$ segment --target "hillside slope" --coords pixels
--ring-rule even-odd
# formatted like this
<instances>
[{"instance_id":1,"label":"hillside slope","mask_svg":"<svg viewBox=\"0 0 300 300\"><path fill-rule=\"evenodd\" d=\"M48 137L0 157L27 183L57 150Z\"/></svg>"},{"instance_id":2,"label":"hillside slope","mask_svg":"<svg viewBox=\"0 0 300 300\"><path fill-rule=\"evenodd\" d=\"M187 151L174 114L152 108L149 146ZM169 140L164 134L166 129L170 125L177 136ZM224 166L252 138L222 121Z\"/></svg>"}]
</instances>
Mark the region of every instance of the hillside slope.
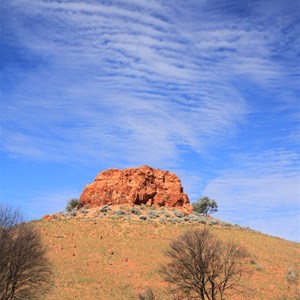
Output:
<instances>
[{"instance_id":1,"label":"hillside slope","mask_svg":"<svg viewBox=\"0 0 300 300\"><path fill-rule=\"evenodd\" d=\"M55 285L52 291L45 299L102 299L106 300L138 299L138 294L142 292L148 287L152 287L162 299L170 299L165 292L165 285L157 271L160 265L166 261L163 253L168 247L169 242L188 230L196 227L201 228L209 225L184 223L176 224L162 224L151 221L126 220L120 219L67 218L59 220L42 220L33 222L40 231L44 242L49 249L49 257L53 267ZM217 236L223 240L232 239L244 246L251 255L248 268L249 272L243 279L242 283L245 287L245 294L230 299L299 299L299 291L296 283L290 282L287 277L288 268L300 268L300 251L299 244L262 234L251 230L234 227L214 225L210 227Z\"/></svg>"}]
</instances>

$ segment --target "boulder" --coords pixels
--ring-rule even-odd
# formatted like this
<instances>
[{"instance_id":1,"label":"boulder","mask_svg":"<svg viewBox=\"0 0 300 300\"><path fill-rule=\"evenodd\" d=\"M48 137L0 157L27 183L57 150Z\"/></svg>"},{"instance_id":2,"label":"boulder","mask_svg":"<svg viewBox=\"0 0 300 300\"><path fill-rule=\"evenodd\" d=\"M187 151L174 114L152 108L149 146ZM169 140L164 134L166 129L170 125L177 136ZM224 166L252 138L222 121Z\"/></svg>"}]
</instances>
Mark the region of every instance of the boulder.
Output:
<instances>
[{"instance_id":1,"label":"boulder","mask_svg":"<svg viewBox=\"0 0 300 300\"><path fill-rule=\"evenodd\" d=\"M87 185L84 189L80 197L80 202L81 206L86 205L90 207L96 207L104 205L111 205L122 204L137 205L146 204L150 206L161 206L181 208L183 211L190 212L192 209L188 197L183 191L180 179L174 174L167 171L152 168L148 166L142 166L142 167L123 169L125 170L113 169L109 169L98 174L93 183Z\"/></svg>"}]
</instances>

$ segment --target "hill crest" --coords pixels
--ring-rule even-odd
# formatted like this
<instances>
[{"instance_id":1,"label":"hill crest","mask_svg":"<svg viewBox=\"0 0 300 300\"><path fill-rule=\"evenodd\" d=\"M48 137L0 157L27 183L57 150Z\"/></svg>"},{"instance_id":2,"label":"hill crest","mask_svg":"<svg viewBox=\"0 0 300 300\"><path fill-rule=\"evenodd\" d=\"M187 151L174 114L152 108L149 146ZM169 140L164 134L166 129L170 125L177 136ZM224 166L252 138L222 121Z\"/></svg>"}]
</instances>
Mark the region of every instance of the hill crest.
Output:
<instances>
[{"instance_id":1,"label":"hill crest","mask_svg":"<svg viewBox=\"0 0 300 300\"><path fill-rule=\"evenodd\" d=\"M152 168L147 165L135 168L129 168L121 170L117 169L110 169L100 172L92 183L86 185L80 197L80 206L98 207L104 205L118 205L122 204L137 205L146 204L150 206L156 206L175 207L180 208L187 213L192 211L188 196L184 192L180 180L177 175L168 171Z\"/></svg>"}]
</instances>

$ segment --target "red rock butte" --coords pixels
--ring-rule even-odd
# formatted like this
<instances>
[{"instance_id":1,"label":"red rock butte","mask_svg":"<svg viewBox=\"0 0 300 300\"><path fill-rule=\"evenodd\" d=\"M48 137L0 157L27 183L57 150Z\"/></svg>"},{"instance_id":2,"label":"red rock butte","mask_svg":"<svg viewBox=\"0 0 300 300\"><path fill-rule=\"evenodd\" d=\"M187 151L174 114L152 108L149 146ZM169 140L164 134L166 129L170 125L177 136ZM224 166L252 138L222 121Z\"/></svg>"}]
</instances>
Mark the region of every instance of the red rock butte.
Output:
<instances>
[{"instance_id":1,"label":"red rock butte","mask_svg":"<svg viewBox=\"0 0 300 300\"><path fill-rule=\"evenodd\" d=\"M95 207L108 204L109 205L125 204L136 205L146 204L152 206L161 206L181 208L188 212L192 210L188 197L183 191L180 179L174 174L167 171L152 168L148 166L142 166L142 167L123 169L125 170L113 169L109 169L98 174L93 183L87 185L84 189L80 197L80 201L81 205L87 205L90 207Z\"/></svg>"}]
</instances>

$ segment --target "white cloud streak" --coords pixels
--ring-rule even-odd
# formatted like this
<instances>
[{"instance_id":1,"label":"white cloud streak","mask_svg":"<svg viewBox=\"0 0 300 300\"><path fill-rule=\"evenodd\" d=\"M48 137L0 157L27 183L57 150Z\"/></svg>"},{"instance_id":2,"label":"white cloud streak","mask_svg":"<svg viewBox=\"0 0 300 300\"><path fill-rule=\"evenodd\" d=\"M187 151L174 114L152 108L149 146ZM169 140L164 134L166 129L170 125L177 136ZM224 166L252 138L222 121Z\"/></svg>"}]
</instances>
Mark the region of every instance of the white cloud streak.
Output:
<instances>
[{"instance_id":1,"label":"white cloud streak","mask_svg":"<svg viewBox=\"0 0 300 300\"><path fill-rule=\"evenodd\" d=\"M225 170L213 180L209 182L203 192L204 195L210 195L219 201L220 207L220 217L271 234L282 236L295 241L300 241L300 179L299 175L300 165L300 158L299 153L283 151L279 149L275 149L264 153L243 155L236 157L235 162L231 169ZM274 228L276 223L280 228Z\"/></svg>"},{"instance_id":2,"label":"white cloud streak","mask_svg":"<svg viewBox=\"0 0 300 300\"><path fill-rule=\"evenodd\" d=\"M106 1L10 0L1 7L3 19L3 40L7 41L9 55L15 51L15 62L4 66L5 78L9 83L4 92L1 107L1 128L2 150L12 155L45 161L78 162L85 164L99 162L105 167L145 164L176 170L182 175L194 199L199 191L190 185L209 180L205 192L221 200L228 211L233 209L230 198L247 207L256 199L261 199L260 212L265 205L276 210L287 192L289 205L297 205L297 170L291 168L298 136L296 126L299 107L297 80L299 72L296 62L298 58L299 35L294 23L297 17L296 1L287 6L280 0L270 7L267 1L235 3L218 1L182 1L128 0ZM246 152L246 158L232 159L244 162L242 167L217 167L219 173L214 180L212 173L206 180L185 158L186 153L212 161L213 150L218 149ZM250 146L261 162L248 157L249 149L245 150L238 143L250 139ZM268 147L279 149L273 156L266 152Z\"/></svg>"},{"instance_id":3,"label":"white cloud streak","mask_svg":"<svg viewBox=\"0 0 300 300\"><path fill-rule=\"evenodd\" d=\"M152 163L168 160L176 160L180 154L178 145L185 145L197 152L201 152L215 140L234 133L236 126L244 117L246 106L238 91L228 84L228 79L223 68L200 59L211 50L201 51L200 55L195 55L193 48L197 49L197 39L201 40L201 36L194 39L175 25L176 20L167 15L169 9L163 9L155 12L142 8L132 10L125 6L99 4L94 2L86 3L70 1L21 1L12 1L12 7L27 18L42 18L39 26L32 29L18 27L21 41L33 51L50 58L50 72L28 76L5 108L5 120L9 123L13 123L24 132L17 134L9 128L4 128L5 150L10 151L17 149L25 149L24 154L44 153L44 157L56 159L80 159L80 152L88 159L100 157L106 149L110 149L110 156L119 155L119 148L124 149L125 158L134 150L144 155L134 155L130 162L140 163L146 161ZM66 148L72 146L75 152L74 157L66 155ZM34 95L36 82L40 85L38 89L38 95ZM160 6L158 2L152 2L152 8ZM43 90L47 91L44 99L40 99ZM70 127L63 125L69 122L73 122ZM42 74L44 83L38 80ZM71 120L79 120L77 125ZM54 72L57 78L51 78ZM55 55L60 52L62 57ZM24 99L20 99L21 92ZM44 146L41 140L45 140Z\"/></svg>"}]
</instances>

